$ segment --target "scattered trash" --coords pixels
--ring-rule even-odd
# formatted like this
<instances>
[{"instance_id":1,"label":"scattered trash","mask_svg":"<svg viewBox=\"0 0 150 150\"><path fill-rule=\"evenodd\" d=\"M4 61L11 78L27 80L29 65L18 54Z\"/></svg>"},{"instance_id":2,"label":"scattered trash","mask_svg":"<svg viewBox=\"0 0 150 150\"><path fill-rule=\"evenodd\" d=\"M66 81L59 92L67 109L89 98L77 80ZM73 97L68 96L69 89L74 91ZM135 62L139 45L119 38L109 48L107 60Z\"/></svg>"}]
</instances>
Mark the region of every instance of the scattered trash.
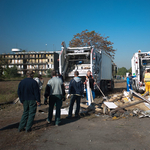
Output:
<instances>
[{"instance_id":1,"label":"scattered trash","mask_svg":"<svg viewBox=\"0 0 150 150\"><path fill-rule=\"evenodd\" d=\"M147 96L147 93L146 93L142 95L132 90L130 92L124 91L120 94L116 94L111 97L108 98L98 102L98 104L94 103L94 100L90 105L86 105L86 102L80 103L80 115L82 116L89 115L94 113L96 117L100 117L101 114L104 119L113 118L111 119L116 120L122 118L134 117L135 116L140 118L149 117L150 117L150 96ZM68 113L69 109L68 104L70 103L66 102L67 106L61 109L61 115L68 115ZM39 112L44 113L48 113L48 108L41 110L40 108ZM73 107L73 114L75 114L76 106L76 102L75 105ZM55 111L54 109L53 114L55 114L56 110Z\"/></svg>"}]
</instances>

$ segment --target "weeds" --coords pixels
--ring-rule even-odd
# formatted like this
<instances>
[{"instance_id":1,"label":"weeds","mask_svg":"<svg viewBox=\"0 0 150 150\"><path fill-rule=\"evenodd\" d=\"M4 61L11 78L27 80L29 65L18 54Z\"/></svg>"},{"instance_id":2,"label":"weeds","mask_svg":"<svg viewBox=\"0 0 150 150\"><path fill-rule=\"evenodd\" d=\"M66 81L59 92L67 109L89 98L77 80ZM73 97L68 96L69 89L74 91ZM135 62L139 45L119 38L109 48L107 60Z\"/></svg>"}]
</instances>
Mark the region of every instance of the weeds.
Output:
<instances>
[{"instance_id":1,"label":"weeds","mask_svg":"<svg viewBox=\"0 0 150 150\"><path fill-rule=\"evenodd\" d=\"M10 102L14 100L18 97L17 94L18 85L20 81L3 81L1 82L0 83L0 103Z\"/></svg>"}]
</instances>

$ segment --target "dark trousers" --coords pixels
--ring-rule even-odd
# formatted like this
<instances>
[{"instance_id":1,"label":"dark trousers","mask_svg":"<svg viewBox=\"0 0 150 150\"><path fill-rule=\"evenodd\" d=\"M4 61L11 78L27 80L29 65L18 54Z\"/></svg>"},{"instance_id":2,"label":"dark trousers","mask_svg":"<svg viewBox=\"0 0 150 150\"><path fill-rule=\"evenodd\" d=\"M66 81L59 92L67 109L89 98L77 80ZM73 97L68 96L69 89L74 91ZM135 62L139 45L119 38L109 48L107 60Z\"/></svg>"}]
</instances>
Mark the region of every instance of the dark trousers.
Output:
<instances>
[{"instance_id":1,"label":"dark trousers","mask_svg":"<svg viewBox=\"0 0 150 150\"><path fill-rule=\"evenodd\" d=\"M70 101L69 114L68 116L72 116L73 107L75 100L76 102L76 107L75 116L79 116L80 107L80 103L81 97L82 96L72 95Z\"/></svg>"},{"instance_id":2,"label":"dark trousers","mask_svg":"<svg viewBox=\"0 0 150 150\"><path fill-rule=\"evenodd\" d=\"M24 112L23 113L19 126L19 130L24 129L22 128L26 127L26 130L30 130L33 124L34 119L35 117L37 106L36 100L25 100L23 103Z\"/></svg>"},{"instance_id":3,"label":"dark trousers","mask_svg":"<svg viewBox=\"0 0 150 150\"><path fill-rule=\"evenodd\" d=\"M127 92L131 91L128 89L134 90L132 89L132 85L131 83L129 87L127 83Z\"/></svg>"},{"instance_id":4,"label":"dark trousers","mask_svg":"<svg viewBox=\"0 0 150 150\"><path fill-rule=\"evenodd\" d=\"M53 111L55 103L56 103L56 108L55 121L55 125L59 125L60 121L61 108L62 104L62 96L60 95L53 95L49 96L49 108L48 119L51 123L53 115Z\"/></svg>"}]
</instances>

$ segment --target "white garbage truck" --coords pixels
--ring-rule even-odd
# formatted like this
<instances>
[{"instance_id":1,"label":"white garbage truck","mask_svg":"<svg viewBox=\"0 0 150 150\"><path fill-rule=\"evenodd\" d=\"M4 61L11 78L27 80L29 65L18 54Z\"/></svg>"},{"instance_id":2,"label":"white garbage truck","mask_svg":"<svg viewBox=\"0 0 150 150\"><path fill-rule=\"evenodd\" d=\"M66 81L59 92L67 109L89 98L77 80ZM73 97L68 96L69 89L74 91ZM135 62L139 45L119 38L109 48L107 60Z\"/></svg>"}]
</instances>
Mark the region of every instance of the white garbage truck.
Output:
<instances>
[{"instance_id":1,"label":"white garbage truck","mask_svg":"<svg viewBox=\"0 0 150 150\"><path fill-rule=\"evenodd\" d=\"M144 75L146 70L149 69L150 69L150 51L148 52L141 52L141 50L140 50L134 54L131 60L132 74L132 76L136 76L137 77L133 78L133 90L137 91L138 92L143 93L145 90Z\"/></svg>"},{"instance_id":2,"label":"white garbage truck","mask_svg":"<svg viewBox=\"0 0 150 150\"><path fill-rule=\"evenodd\" d=\"M105 94L108 90L112 90L114 87L114 83L112 75L113 69L113 64L112 57L105 53L103 50L94 48L94 46L91 46L89 43L89 46L85 47L66 47L65 42L62 42L62 49L59 55L59 71L62 76L63 76L66 90L66 94L68 92L69 88L69 83L74 76L74 72L77 70L79 73L79 77L82 78L83 82L85 81L85 77L87 73L88 70L90 70L94 79L97 84ZM95 91L99 93L99 91L96 85L95 86Z\"/></svg>"}]
</instances>

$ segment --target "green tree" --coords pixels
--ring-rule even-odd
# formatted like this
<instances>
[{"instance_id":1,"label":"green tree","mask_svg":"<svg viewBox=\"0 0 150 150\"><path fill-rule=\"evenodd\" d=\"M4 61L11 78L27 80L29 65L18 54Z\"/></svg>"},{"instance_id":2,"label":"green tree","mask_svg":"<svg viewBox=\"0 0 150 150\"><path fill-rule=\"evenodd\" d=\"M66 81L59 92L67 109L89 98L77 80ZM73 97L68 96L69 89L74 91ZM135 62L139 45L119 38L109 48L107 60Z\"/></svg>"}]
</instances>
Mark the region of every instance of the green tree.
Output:
<instances>
[{"instance_id":1,"label":"green tree","mask_svg":"<svg viewBox=\"0 0 150 150\"><path fill-rule=\"evenodd\" d=\"M3 68L0 64L0 77L4 76L3 75Z\"/></svg>"},{"instance_id":2,"label":"green tree","mask_svg":"<svg viewBox=\"0 0 150 150\"><path fill-rule=\"evenodd\" d=\"M5 68L4 71L4 76L7 78L14 78L19 76L18 73L17 67L16 66L9 68L10 67Z\"/></svg>"},{"instance_id":3,"label":"green tree","mask_svg":"<svg viewBox=\"0 0 150 150\"><path fill-rule=\"evenodd\" d=\"M17 77L18 77L18 71L16 66L15 66L11 68L10 69L10 77L14 78Z\"/></svg>"},{"instance_id":4,"label":"green tree","mask_svg":"<svg viewBox=\"0 0 150 150\"><path fill-rule=\"evenodd\" d=\"M126 72L128 72L126 68L124 67L120 68L118 68L117 75L120 75L125 76L126 74Z\"/></svg>"},{"instance_id":5,"label":"green tree","mask_svg":"<svg viewBox=\"0 0 150 150\"><path fill-rule=\"evenodd\" d=\"M6 58L2 58L2 55L0 55L0 77L3 77L4 67L5 65L8 66L8 60Z\"/></svg>"},{"instance_id":6,"label":"green tree","mask_svg":"<svg viewBox=\"0 0 150 150\"><path fill-rule=\"evenodd\" d=\"M132 74L132 68L131 68L126 72L131 72Z\"/></svg>"},{"instance_id":7,"label":"green tree","mask_svg":"<svg viewBox=\"0 0 150 150\"><path fill-rule=\"evenodd\" d=\"M73 39L69 42L69 46L71 47L86 46L87 46L87 45L90 40L93 46L94 44L95 48L99 48L98 49L100 48L103 49L106 53L112 56L114 56L116 50L114 50L112 44L114 44L106 39L110 38L108 36L106 37L101 36L101 34L97 33L94 31L89 32L87 29L83 31L80 33L76 33L78 34L74 35Z\"/></svg>"},{"instance_id":8,"label":"green tree","mask_svg":"<svg viewBox=\"0 0 150 150\"><path fill-rule=\"evenodd\" d=\"M50 77L51 79L52 75L51 77L52 69L48 69L47 72L47 77Z\"/></svg>"}]
</instances>

